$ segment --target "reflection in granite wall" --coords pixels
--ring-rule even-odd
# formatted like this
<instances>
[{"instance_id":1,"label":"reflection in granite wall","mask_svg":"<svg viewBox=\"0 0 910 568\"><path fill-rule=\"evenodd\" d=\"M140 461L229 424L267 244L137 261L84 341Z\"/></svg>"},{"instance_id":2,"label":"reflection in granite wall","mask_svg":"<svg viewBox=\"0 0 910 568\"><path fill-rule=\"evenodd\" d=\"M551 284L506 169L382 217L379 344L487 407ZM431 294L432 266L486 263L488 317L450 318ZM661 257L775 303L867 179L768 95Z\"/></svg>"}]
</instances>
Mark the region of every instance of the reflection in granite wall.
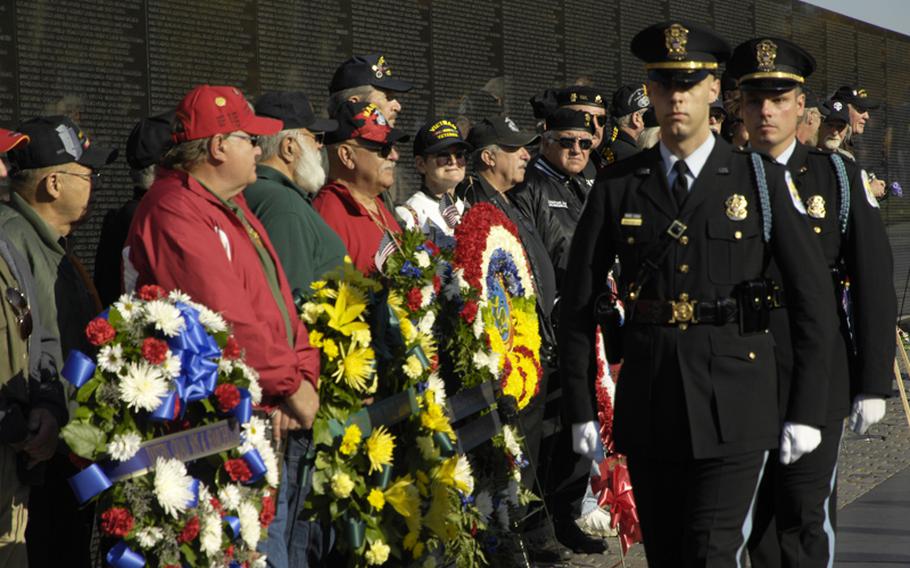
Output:
<instances>
[{"instance_id":1,"label":"reflection in granite wall","mask_svg":"<svg viewBox=\"0 0 910 568\"><path fill-rule=\"evenodd\" d=\"M910 37L875 28L795 0L640 0L633 4L617 0L341 0L322 2L279 2L275 0L89 0L0 0L0 125L8 127L37 113L70 113L99 140L123 147L131 125L141 116L171 108L188 88L202 82L236 85L252 98L267 90L298 89L306 92L321 111L335 66L353 53L383 51L397 76L413 82L417 88L400 98L404 107L398 126L412 132L432 114L446 114L467 125L485 115L507 112L525 127L533 126L527 98L546 87L581 81L600 86L608 94L620 85L645 79L641 64L627 52L630 39L642 26L671 17L689 17L713 26L733 45L757 33L792 38L814 53L820 68L808 84L824 95L845 83L858 81L885 104L873 114L858 150L862 161L882 178L910 183ZM77 232L77 251L90 267L103 213L128 199L131 185L122 159L106 176L104 188L96 193L93 216ZM881 207L895 246L897 292L902 293L910 262L910 201L892 198ZM403 149L396 198L404 199L417 182L409 146Z\"/></svg>"}]
</instances>

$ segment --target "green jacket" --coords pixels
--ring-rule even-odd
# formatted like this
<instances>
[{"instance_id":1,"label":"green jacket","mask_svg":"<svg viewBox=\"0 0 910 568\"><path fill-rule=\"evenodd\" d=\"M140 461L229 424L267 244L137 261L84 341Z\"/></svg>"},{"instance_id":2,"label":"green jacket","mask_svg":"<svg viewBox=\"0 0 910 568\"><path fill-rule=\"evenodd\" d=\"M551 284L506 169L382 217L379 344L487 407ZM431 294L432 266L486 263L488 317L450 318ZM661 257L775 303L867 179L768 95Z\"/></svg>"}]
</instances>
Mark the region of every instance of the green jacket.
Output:
<instances>
[{"instance_id":1,"label":"green jacket","mask_svg":"<svg viewBox=\"0 0 910 568\"><path fill-rule=\"evenodd\" d=\"M256 167L258 180L244 191L244 195L251 209L263 224L283 266L292 290L299 290L308 295L310 283L320 278L326 273L342 264L347 252L341 239L323 220L310 204L309 199L305 192L284 175L272 167L260 165Z\"/></svg>"},{"instance_id":2,"label":"green jacket","mask_svg":"<svg viewBox=\"0 0 910 568\"><path fill-rule=\"evenodd\" d=\"M70 349L88 350L89 346L84 331L87 324L96 314L94 300L83 279L66 255L65 240L39 216L31 206L13 191L9 204L0 205L0 228L10 242L26 259L36 282L36 300L40 306L40 324L47 333L60 339L60 346L52 355L61 367Z\"/></svg>"}]
</instances>

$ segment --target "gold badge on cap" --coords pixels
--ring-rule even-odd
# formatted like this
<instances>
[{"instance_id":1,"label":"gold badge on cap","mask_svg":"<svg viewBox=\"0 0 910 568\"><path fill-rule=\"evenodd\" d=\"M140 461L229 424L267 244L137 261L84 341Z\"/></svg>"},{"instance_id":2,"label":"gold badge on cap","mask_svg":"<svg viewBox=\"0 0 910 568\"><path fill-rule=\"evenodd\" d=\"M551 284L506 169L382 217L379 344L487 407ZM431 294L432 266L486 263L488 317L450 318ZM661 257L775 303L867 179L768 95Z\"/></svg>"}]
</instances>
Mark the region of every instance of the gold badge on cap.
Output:
<instances>
[{"instance_id":1,"label":"gold badge on cap","mask_svg":"<svg viewBox=\"0 0 910 568\"><path fill-rule=\"evenodd\" d=\"M591 115L587 113L585 113L585 128L590 127L591 123Z\"/></svg>"},{"instance_id":2,"label":"gold badge on cap","mask_svg":"<svg viewBox=\"0 0 910 568\"><path fill-rule=\"evenodd\" d=\"M726 214L729 219L736 221L741 221L747 218L748 213L747 209L748 203L745 197L739 194L733 194L725 200L726 210Z\"/></svg>"},{"instance_id":3,"label":"gold badge on cap","mask_svg":"<svg viewBox=\"0 0 910 568\"><path fill-rule=\"evenodd\" d=\"M819 195L812 195L806 201L806 207L809 216L818 219L823 219L826 215L825 199Z\"/></svg>"},{"instance_id":4,"label":"gold badge on cap","mask_svg":"<svg viewBox=\"0 0 910 568\"><path fill-rule=\"evenodd\" d=\"M570 95L570 101L574 103L575 102L577 102L578 97L577 93L573 92Z\"/></svg>"},{"instance_id":5,"label":"gold badge on cap","mask_svg":"<svg viewBox=\"0 0 910 568\"><path fill-rule=\"evenodd\" d=\"M682 60L686 58L687 54L687 46L689 30L680 24L674 23L665 29L665 45L667 49L669 58L676 60Z\"/></svg>"},{"instance_id":6,"label":"gold badge on cap","mask_svg":"<svg viewBox=\"0 0 910 568\"><path fill-rule=\"evenodd\" d=\"M381 79L384 75L391 76L391 69L387 66L385 61L384 56L381 55L378 59L376 64L371 67L374 72L377 79Z\"/></svg>"},{"instance_id":7,"label":"gold badge on cap","mask_svg":"<svg viewBox=\"0 0 910 568\"><path fill-rule=\"evenodd\" d=\"M602 99L601 95L597 94L598 95L595 95L594 101L596 104L600 104L602 103Z\"/></svg>"},{"instance_id":8,"label":"gold badge on cap","mask_svg":"<svg viewBox=\"0 0 910 568\"><path fill-rule=\"evenodd\" d=\"M759 71L767 72L774 71L775 67L775 62L777 55L777 46L772 40L764 39L756 45L756 57L758 64Z\"/></svg>"},{"instance_id":9,"label":"gold badge on cap","mask_svg":"<svg viewBox=\"0 0 910 568\"><path fill-rule=\"evenodd\" d=\"M215 105L219 107L224 107L227 103L226 99L223 97L219 96L214 99L214 101Z\"/></svg>"}]
</instances>

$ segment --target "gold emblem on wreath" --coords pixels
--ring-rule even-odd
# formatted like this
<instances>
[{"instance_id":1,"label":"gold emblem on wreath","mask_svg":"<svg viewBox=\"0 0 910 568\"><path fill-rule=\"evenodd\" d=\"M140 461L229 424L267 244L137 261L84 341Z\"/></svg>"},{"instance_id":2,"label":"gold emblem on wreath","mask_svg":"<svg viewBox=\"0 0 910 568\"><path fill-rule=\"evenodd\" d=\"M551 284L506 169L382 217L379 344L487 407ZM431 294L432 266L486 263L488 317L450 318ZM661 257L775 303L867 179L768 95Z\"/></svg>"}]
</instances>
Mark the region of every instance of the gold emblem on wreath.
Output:
<instances>
[{"instance_id":1,"label":"gold emblem on wreath","mask_svg":"<svg viewBox=\"0 0 910 568\"><path fill-rule=\"evenodd\" d=\"M667 49L669 58L676 60L683 60L687 55L688 29L678 23L674 23L665 29L665 45Z\"/></svg>"},{"instance_id":2,"label":"gold emblem on wreath","mask_svg":"<svg viewBox=\"0 0 910 568\"><path fill-rule=\"evenodd\" d=\"M764 39L756 45L756 57L759 70L765 72L769 72L775 70L775 62L777 55L777 46L772 40Z\"/></svg>"},{"instance_id":3,"label":"gold emblem on wreath","mask_svg":"<svg viewBox=\"0 0 910 568\"><path fill-rule=\"evenodd\" d=\"M725 200L726 210L726 214L730 220L741 221L747 218L748 213L747 209L748 203L745 197L739 194L733 194Z\"/></svg>"},{"instance_id":4,"label":"gold emblem on wreath","mask_svg":"<svg viewBox=\"0 0 910 568\"><path fill-rule=\"evenodd\" d=\"M825 199L819 195L812 195L806 201L806 207L808 215L817 219L823 219L826 215Z\"/></svg>"}]
</instances>

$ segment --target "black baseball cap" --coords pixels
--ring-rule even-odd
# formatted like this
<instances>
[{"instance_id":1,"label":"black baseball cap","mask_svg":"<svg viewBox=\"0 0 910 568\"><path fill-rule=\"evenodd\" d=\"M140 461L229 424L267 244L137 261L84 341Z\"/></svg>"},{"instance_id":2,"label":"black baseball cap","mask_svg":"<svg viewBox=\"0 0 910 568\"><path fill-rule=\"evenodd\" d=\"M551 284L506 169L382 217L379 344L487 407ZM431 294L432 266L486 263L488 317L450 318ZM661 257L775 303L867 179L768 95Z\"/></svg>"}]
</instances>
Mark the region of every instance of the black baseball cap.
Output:
<instances>
[{"instance_id":1,"label":"black baseball cap","mask_svg":"<svg viewBox=\"0 0 910 568\"><path fill-rule=\"evenodd\" d=\"M10 150L7 155L13 171L32 169L74 162L93 169L98 169L114 161L118 154L117 150L92 143L78 125L66 116L59 115L34 118L20 124L15 130L29 137L30 141L28 145L20 145Z\"/></svg>"},{"instance_id":2,"label":"black baseball cap","mask_svg":"<svg viewBox=\"0 0 910 568\"><path fill-rule=\"evenodd\" d=\"M846 102L839 100L828 100L820 107L820 111L824 117L823 121L825 122L838 120L848 124L850 123L850 116L848 107Z\"/></svg>"},{"instance_id":3,"label":"black baseball cap","mask_svg":"<svg viewBox=\"0 0 910 568\"><path fill-rule=\"evenodd\" d=\"M796 44L788 40L775 37L760 37L751 39L737 46L727 64L727 72L737 79L740 90L755 90L779 92L789 91L795 87L803 85L816 68L816 62L813 56Z\"/></svg>"},{"instance_id":4,"label":"black baseball cap","mask_svg":"<svg viewBox=\"0 0 910 568\"><path fill-rule=\"evenodd\" d=\"M521 130L515 122L509 117L498 116L483 119L475 124L470 131L466 141L474 148L478 149L492 145L496 145L509 148L518 148L530 145L539 139L539 135L535 133Z\"/></svg>"},{"instance_id":5,"label":"black baseball cap","mask_svg":"<svg viewBox=\"0 0 910 568\"><path fill-rule=\"evenodd\" d=\"M541 93L531 97L529 101L532 107L535 118L544 119L560 108L573 105L585 105L606 108L604 99L599 89L585 85L572 85L559 89L547 89Z\"/></svg>"},{"instance_id":6,"label":"black baseball cap","mask_svg":"<svg viewBox=\"0 0 910 568\"><path fill-rule=\"evenodd\" d=\"M157 164L172 146L172 126L176 112L172 110L162 114L141 119L133 128L127 140L125 153L128 164L133 170L141 170L149 166Z\"/></svg>"},{"instance_id":7,"label":"black baseball cap","mask_svg":"<svg viewBox=\"0 0 910 568\"><path fill-rule=\"evenodd\" d=\"M728 113L723 103L720 98L716 98L709 106L709 113L712 111L719 111L726 117Z\"/></svg>"},{"instance_id":8,"label":"black baseball cap","mask_svg":"<svg viewBox=\"0 0 910 568\"><path fill-rule=\"evenodd\" d=\"M861 111L876 109L880 107L880 101L869 97L866 89L858 87L854 85L848 85L839 87L831 98L851 104Z\"/></svg>"},{"instance_id":9,"label":"black baseball cap","mask_svg":"<svg viewBox=\"0 0 910 568\"><path fill-rule=\"evenodd\" d=\"M413 84L392 77L392 71L383 55L377 53L362 56L356 55L342 63L336 70L332 78L329 88L329 93L332 94L346 89L368 85L385 90L399 92L408 92L413 88Z\"/></svg>"},{"instance_id":10,"label":"black baseball cap","mask_svg":"<svg viewBox=\"0 0 910 568\"><path fill-rule=\"evenodd\" d=\"M262 95L255 103L255 114L280 120L284 123L283 130L305 128L313 132L330 132L338 129L338 121L334 119L328 119L317 117L309 100L303 92L269 92Z\"/></svg>"},{"instance_id":11,"label":"black baseball cap","mask_svg":"<svg viewBox=\"0 0 910 568\"><path fill-rule=\"evenodd\" d=\"M646 110L651 106L646 86L642 84L633 84L631 85L624 85L615 91L612 98L611 114L614 118L618 118L629 115L640 110Z\"/></svg>"},{"instance_id":12,"label":"black baseball cap","mask_svg":"<svg viewBox=\"0 0 910 568\"><path fill-rule=\"evenodd\" d=\"M546 130L579 130L595 134L595 125L591 114L581 111L565 108L560 108L547 117L545 124Z\"/></svg>"},{"instance_id":13,"label":"black baseball cap","mask_svg":"<svg viewBox=\"0 0 910 568\"><path fill-rule=\"evenodd\" d=\"M345 101L338 109L336 116L338 127L334 130L326 133L324 142L328 145L335 144L354 139L367 147L380 148L407 141L411 138L401 130L391 127L382 113L374 103Z\"/></svg>"},{"instance_id":14,"label":"black baseball cap","mask_svg":"<svg viewBox=\"0 0 910 568\"><path fill-rule=\"evenodd\" d=\"M449 118L438 118L429 121L420 128L415 136L413 145L414 155L426 156L439 153L455 145L469 151L473 149L463 138L456 124Z\"/></svg>"},{"instance_id":15,"label":"black baseball cap","mask_svg":"<svg viewBox=\"0 0 910 568\"><path fill-rule=\"evenodd\" d=\"M649 26L635 35L631 42L631 52L638 58L645 62L645 68L651 80L663 82L676 82L686 84L693 84L701 81L709 74L716 74L719 63L726 61L730 54L729 45L719 36L705 26L684 20L672 20Z\"/></svg>"}]
</instances>

